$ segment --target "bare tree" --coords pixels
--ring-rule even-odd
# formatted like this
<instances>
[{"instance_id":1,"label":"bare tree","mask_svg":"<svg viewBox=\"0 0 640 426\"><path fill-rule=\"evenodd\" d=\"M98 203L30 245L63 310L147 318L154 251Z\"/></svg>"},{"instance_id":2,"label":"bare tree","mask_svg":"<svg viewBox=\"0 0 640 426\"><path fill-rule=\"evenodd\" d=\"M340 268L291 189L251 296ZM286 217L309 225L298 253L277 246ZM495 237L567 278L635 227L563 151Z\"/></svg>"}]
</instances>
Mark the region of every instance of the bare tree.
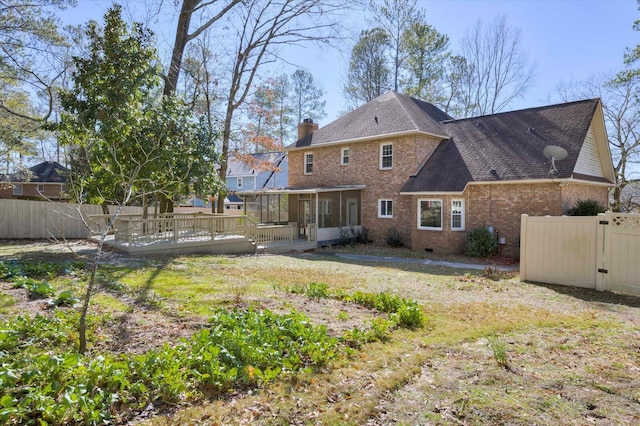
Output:
<instances>
[{"instance_id":1,"label":"bare tree","mask_svg":"<svg viewBox=\"0 0 640 426\"><path fill-rule=\"evenodd\" d=\"M292 99L294 116L294 126L301 122L305 118L310 118L317 121L326 117L325 106L327 102L320 100L324 94L324 91L318 84L311 73L305 70L298 69L291 75L292 89L291 95Z\"/></svg>"},{"instance_id":2,"label":"bare tree","mask_svg":"<svg viewBox=\"0 0 640 426\"><path fill-rule=\"evenodd\" d=\"M174 93L176 89L182 64L185 48L188 42L196 38L224 16L233 8L241 2L241 0L228 0L224 1L212 0L183 0L177 24L176 35L167 77L165 81L164 92L165 95L170 95ZM191 21L194 14L199 14L202 22L195 29L191 29Z\"/></svg>"},{"instance_id":3,"label":"bare tree","mask_svg":"<svg viewBox=\"0 0 640 426\"><path fill-rule=\"evenodd\" d=\"M279 59L279 51L282 46L301 44L307 42L318 42L327 44L339 36L337 21L340 12L349 6L338 0L249 0L234 10L230 25L235 34L226 34L223 45L230 48L225 55L230 61L228 79L226 83L226 105L223 122L222 149L219 172L221 179L225 179L234 117L235 113L245 102L250 92L259 69L265 64ZM223 203L218 202L218 211L223 212Z\"/></svg>"},{"instance_id":4,"label":"bare tree","mask_svg":"<svg viewBox=\"0 0 640 426\"><path fill-rule=\"evenodd\" d=\"M631 182L638 181L638 166L640 166L640 99L637 95L640 91L640 75L621 81L614 79L609 75L594 75L585 81L569 83L561 83L558 88L561 98L566 101L598 97L602 99L605 122L614 164L614 172L617 180L616 185L612 192L612 200L611 207L613 211L632 211L640 209L640 201L632 191L623 191Z\"/></svg>"},{"instance_id":5,"label":"bare tree","mask_svg":"<svg viewBox=\"0 0 640 426\"><path fill-rule=\"evenodd\" d=\"M534 80L535 66L530 64L527 56L522 49L521 40L521 31L507 23L506 17L502 15L495 18L493 22L487 26L481 19L468 31L462 41L461 48L461 55L465 58L467 75L460 80L462 92L469 93L470 97L464 96L459 98L466 103L460 106L460 110L465 112L465 116L492 114L500 111L507 107L512 101L524 95Z\"/></svg>"}]
</instances>

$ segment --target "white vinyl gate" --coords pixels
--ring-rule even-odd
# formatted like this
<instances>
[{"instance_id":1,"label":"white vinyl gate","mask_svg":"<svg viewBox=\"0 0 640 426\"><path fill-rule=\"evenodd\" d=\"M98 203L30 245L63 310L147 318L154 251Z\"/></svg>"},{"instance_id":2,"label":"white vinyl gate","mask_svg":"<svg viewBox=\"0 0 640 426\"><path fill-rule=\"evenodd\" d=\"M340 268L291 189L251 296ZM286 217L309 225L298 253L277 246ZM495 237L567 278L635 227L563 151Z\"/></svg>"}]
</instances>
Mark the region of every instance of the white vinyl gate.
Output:
<instances>
[{"instance_id":1,"label":"white vinyl gate","mask_svg":"<svg viewBox=\"0 0 640 426\"><path fill-rule=\"evenodd\" d=\"M568 285L595 289L640 294L640 215L608 212L597 216L585 217L566 216L558 217L531 217L522 214L521 227L521 249L520 270L521 280L555 284Z\"/></svg>"}]
</instances>

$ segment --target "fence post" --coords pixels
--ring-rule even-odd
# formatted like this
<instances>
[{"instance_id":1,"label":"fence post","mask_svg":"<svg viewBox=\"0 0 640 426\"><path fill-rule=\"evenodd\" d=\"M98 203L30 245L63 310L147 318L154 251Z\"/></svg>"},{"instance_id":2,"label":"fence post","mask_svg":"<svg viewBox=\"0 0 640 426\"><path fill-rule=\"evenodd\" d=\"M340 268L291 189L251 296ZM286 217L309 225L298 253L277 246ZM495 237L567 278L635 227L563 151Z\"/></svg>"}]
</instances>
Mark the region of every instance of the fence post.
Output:
<instances>
[{"instance_id":1,"label":"fence post","mask_svg":"<svg viewBox=\"0 0 640 426\"><path fill-rule=\"evenodd\" d=\"M527 243L527 236L528 218L527 214L521 214L520 250L520 281L526 281L526 263L527 249L526 251Z\"/></svg>"},{"instance_id":2,"label":"fence post","mask_svg":"<svg viewBox=\"0 0 640 426\"><path fill-rule=\"evenodd\" d=\"M174 244L177 244L178 242L178 236L179 232L178 227L178 220L176 216L174 214L173 217L173 238Z\"/></svg>"},{"instance_id":3,"label":"fence post","mask_svg":"<svg viewBox=\"0 0 640 426\"><path fill-rule=\"evenodd\" d=\"M597 221L597 258L596 262L597 266L602 272L598 271L596 273L596 290L601 291L610 290L610 277L609 273L604 271L609 269L611 263L609 246L611 237L611 228L612 212L608 210L607 212L598 214Z\"/></svg>"}]
</instances>

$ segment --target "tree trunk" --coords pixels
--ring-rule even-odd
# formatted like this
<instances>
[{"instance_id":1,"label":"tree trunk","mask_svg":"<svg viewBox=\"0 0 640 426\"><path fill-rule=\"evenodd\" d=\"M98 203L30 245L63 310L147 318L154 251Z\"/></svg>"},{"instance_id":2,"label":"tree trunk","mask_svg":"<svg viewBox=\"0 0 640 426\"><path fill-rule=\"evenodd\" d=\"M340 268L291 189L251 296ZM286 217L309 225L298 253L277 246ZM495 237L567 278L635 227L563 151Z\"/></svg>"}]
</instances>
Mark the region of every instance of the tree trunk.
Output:
<instances>
[{"instance_id":1,"label":"tree trunk","mask_svg":"<svg viewBox=\"0 0 640 426\"><path fill-rule=\"evenodd\" d=\"M200 0L183 0L178 22L172 55L168 75L165 84L163 93L166 97L172 95L176 89L182 62L185 47L188 41L188 35L191 18L194 8L198 4Z\"/></svg>"},{"instance_id":2,"label":"tree trunk","mask_svg":"<svg viewBox=\"0 0 640 426\"><path fill-rule=\"evenodd\" d=\"M229 148L231 129L231 125L233 113L233 100L235 96L235 92L232 92L227 103L227 111L225 117L223 133L222 153L221 154L220 167L218 171L220 179L224 182L226 182L226 175L228 160ZM217 213L224 213L224 201L226 194L222 192L218 194L217 203Z\"/></svg>"}]
</instances>

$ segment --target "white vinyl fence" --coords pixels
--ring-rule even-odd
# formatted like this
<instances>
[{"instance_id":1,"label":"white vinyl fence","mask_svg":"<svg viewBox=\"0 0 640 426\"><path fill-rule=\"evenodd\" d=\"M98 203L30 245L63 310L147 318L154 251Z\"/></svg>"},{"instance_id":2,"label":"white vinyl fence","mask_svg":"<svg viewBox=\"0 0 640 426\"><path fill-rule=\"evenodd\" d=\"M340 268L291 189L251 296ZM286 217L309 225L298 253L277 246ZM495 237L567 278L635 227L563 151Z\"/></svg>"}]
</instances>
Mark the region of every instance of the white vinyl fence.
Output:
<instances>
[{"instance_id":1,"label":"white vinyl fence","mask_svg":"<svg viewBox=\"0 0 640 426\"><path fill-rule=\"evenodd\" d=\"M607 212L607 213L589 217L531 217L522 214L521 227L521 249L520 270L521 280L554 284L567 285L602 290L620 291L630 293L640 294L640 215Z\"/></svg>"}]
</instances>

